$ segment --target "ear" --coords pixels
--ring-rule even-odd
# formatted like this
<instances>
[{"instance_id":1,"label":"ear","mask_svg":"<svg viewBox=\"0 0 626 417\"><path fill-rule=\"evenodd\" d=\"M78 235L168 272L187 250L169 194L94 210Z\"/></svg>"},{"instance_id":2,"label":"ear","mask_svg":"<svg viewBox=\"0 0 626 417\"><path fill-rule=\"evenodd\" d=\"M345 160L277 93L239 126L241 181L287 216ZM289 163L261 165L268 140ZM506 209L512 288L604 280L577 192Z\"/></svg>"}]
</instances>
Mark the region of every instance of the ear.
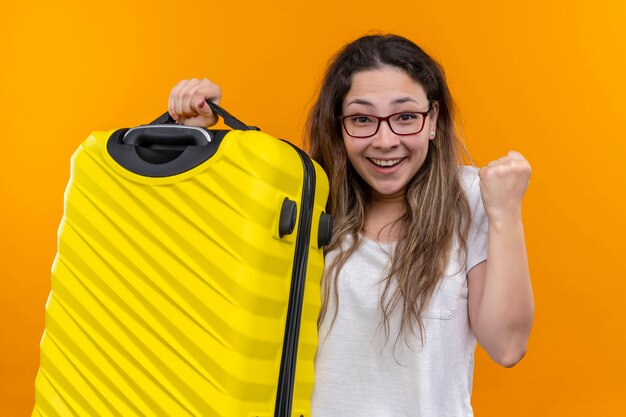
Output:
<instances>
[{"instance_id":1,"label":"ear","mask_svg":"<svg viewBox=\"0 0 626 417\"><path fill-rule=\"evenodd\" d=\"M430 112L428 116L428 126L429 132L428 132L430 140L434 140L436 136L437 129L437 122L439 106L439 103L436 101L432 103Z\"/></svg>"}]
</instances>

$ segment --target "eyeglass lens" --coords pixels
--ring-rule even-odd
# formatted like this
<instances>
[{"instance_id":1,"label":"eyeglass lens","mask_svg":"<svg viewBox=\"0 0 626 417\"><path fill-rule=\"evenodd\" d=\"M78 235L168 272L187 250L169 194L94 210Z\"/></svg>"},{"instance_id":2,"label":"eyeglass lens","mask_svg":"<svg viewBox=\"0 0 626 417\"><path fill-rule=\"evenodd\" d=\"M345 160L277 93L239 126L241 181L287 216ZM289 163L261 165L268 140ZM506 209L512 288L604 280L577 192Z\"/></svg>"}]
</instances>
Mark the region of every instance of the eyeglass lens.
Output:
<instances>
[{"instance_id":1,"label":"eyeglass lens","mask_svg":"<svg viewBox=\"0 0 626 417\"><path fill-rule=\"evenodd\" d=\"M387 121L391 129L394 133L404 135L417 134L422 130L425 119L425 115L414 112L404 112L384 117L380 117L368 115L353 115L345 117L343 121L344 127L349 135L357 137L366 137L373 136L378 131L381 120Z\"/></svg>"}]
</instances>

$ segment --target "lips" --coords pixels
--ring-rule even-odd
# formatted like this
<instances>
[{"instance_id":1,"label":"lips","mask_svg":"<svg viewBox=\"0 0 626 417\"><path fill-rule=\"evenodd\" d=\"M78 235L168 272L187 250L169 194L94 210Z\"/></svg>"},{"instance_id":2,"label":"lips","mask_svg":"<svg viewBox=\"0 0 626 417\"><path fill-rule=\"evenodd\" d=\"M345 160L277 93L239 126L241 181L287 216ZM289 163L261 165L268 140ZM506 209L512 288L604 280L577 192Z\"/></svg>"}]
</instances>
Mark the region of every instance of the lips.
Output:
<instances>
[{"instance_id":1,"label":"lips","mask_svg":"<svg viewBox=\"0 0 626 417\"><path fill-rule=\"evenodd\" d=\"M387 168L392 167L397 165L405 159L405 158L388 159L384 159L368 158L368 160L377 166L383 168Z\"/></svg>"}]
</instances>

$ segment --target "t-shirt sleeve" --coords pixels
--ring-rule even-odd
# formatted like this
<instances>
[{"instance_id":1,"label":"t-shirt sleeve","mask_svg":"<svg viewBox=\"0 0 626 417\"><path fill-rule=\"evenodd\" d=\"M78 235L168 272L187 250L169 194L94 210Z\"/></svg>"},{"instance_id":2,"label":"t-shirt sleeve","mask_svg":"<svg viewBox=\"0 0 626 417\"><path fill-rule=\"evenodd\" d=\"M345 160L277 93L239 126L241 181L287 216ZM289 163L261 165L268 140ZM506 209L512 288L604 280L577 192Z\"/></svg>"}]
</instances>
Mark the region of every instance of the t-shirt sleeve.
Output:
<instances>
[{"instance_id":1,"label":"t-shirt sleeve","mask_svg":"<svg viewBox=\"0 0 626 417\"><path fill-rule=\"evenodd\" d=\"M467 239L467 251L466 274L475 266L487 259L488 235L488 220L484 208L480 192L480 182L477 168L467 166L462 168L461 180L467 196L471 212L471 219Z\"/></svg>"}]
</instances>

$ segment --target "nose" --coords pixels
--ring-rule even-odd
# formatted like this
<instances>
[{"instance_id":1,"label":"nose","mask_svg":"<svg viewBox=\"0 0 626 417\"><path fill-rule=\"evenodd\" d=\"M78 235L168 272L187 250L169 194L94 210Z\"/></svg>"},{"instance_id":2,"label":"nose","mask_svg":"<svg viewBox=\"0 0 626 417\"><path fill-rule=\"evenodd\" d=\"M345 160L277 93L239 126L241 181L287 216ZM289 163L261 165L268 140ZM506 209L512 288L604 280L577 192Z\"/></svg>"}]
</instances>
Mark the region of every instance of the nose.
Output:
<instances>
[{"instance_id":1,"label":"nose","mask_svg":"<svg viewBox=\"0 0 626 417\"><path fill-rule=\"evenodd\" d=\"M376 148L385 149L390 149L395 147L399 145L400 141L399 136L392 131L387 119L380 124L378 132L373 136L372 146Z\"/></svg>"}]
</instances>

